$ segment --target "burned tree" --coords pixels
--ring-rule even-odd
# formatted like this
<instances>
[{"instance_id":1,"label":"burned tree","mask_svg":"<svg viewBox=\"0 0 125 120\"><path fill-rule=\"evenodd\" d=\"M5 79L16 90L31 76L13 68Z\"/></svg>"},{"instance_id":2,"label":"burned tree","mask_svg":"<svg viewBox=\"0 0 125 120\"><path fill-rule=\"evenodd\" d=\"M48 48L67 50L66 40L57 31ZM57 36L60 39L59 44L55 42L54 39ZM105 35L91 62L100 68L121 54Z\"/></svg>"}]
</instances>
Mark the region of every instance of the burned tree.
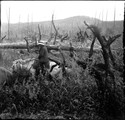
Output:
<instances>
[{"instance_id":1,"label":"burned tree","mask_svg":"<svg viewBox=\"0 0 125 120\"><path fill-rule=\"evenodd\" d=\"M52 32L49 39L48 40L49 43L53 37L54 39L53 43L55 46L56 42L56 39L59 38L62 43L63 41L69 39L69 37L67 33L63 35L61 35L58 31L59 28L56 28L55 24L54 23L54 19L53 21L54 17L54 13L52 16L52 25L54 29L55 33L53 34Z\"/></svg>"},{"instance_id":2,"label":"burned tree","mask_svg":"<svg viewBox=\"0 0 125 120\"><path fill-rule=\"evenodd\" d=\"M109 81L108 77L110 76L113 81L112 81L114 85L115 88L115 82L114 78L115 79L113 71L113 68L117 69L117 63L116 65L115 60L111 51L111 48L110 47L113 42L122 35L120 34L116 35L112 37L109 37L108 41L105 37L106 36L102 36L98 27L93 25L89 25L85 22L84 22L88 29L90 29L94 35L95 36L92 43L89 55L89 57L91 57L93 53L93 48L95 40L95 38L97 38L101 45L102 49L102 53L104 60L105 69L106 75L106 79L105 84L107 84L108 79Z\"/></svg>"},{"instance_id":3,"label":"burned tree","mask_svg":"<svg viewBox=\"0 0 125 120\"><path fill-rule=\"evenodd\" d=\"M2 51L0 51L0 61L2 61L3 60ZM0 43L3 43L3 41L6 37L6 34L5 36L1 38Z\"/></svg>"}]
</instances>

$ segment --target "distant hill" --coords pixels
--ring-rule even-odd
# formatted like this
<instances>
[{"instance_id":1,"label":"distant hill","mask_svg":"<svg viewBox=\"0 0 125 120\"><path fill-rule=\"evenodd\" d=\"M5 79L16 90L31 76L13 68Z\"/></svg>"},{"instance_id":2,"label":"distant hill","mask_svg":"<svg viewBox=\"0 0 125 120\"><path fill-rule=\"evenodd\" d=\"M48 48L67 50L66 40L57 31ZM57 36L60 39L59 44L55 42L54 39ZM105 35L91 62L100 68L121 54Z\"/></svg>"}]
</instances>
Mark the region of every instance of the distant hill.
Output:
<instances>
[{"instance_id":1,"label":"distant hill","mask_svg":"<svg viewBox=\"0 0 125 120\"><path fill-rule=\"evenodd\" d=\"M115 21L115 30L114 27L114 21L102 21L98 19L93 18L85 16L73 16L75 17L65 18L67 19L54 20L54 22L56 26L57 27L59 32L62 33L66 32L70 34L71 35L75 35L78 30L79 32L78 26L83 30L85 30L84 20L85 21L89 24L94 24L98 25L98 27L102 29L103 34L105 34L107 31L107 29L111 29L108 31L112 32L112 30L115 34L119 33L123 33L123 21ZM42 21L44 22L39 22L29 23L29 27L27 23L13 24L9 25L11 26L10 30L11 28L11 35L14 36L14 35L19 36L20 34L24 34L22 35L26 36L27 29L29 29L31 31L37 32L38 34L38 24L40 25L41 31L44 34L48 34L48 36L51 31L51 21ZM5 23L1 25L1 29L2 35L8 34L7 33L7 28L8 30L7 23L6 25ZM122 44L122 40L121 43L119 44Z\"/></svg>"},{"instance_id":2,"label":"distant hill","mask_svg":"<svg viewBox=\"0 0 125 120\"><path fill-rule=\"evenodd\" d=\"M100 27L103 27L104 30L106 26L110 28L113 27L114 21L110 21L104 22L104 21L102 22L101 20L85 16L73 16L75 17L65 18L67 19L54 20L56 27L57 25L60 29L64 29L64 30L66 29L71 30L73 28L77 28L77 30L79 25L80 28L84 27L84 21L85 21L90 24L98 23L99 28ZM45 27L51 26L51 21L44 21L42 22L35 22L32 24L33 23L29 23L29 25L37 26L38 24L42 26L43 25ZM123 25L123 21L116 21L115 23L116 25L119 29L120 30L122 31ZM7 24L3 23L1 27L2 31L3 32L7 31ZM12 30L14 26L15 29L17 29L19 25L18 23L16 24L11 24L11 25ZM28 26L27 25L27 23L20 23L21 28L24 27Z\"/></svg>"}]
</instances>

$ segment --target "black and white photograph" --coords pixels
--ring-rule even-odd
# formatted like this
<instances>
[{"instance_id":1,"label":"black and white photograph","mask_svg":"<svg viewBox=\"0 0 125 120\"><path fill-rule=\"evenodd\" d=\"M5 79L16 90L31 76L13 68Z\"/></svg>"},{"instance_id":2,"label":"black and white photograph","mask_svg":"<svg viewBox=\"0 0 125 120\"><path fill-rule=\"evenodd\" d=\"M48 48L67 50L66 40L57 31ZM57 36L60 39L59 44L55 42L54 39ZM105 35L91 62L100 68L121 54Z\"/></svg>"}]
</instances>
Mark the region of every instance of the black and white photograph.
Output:
<instances>
[{"instance_id":1,"label":"black and white photograph","mask_svg":"<svg viewBox=\"0 0 125 120\"><path fill-rule=\"evenodd\" d=\"M125 120L125 91L124 68L124 47L123 43L124 37L124 27L125 5L125 1L1 1L0 6L1 10L0 15L0 58L0 119L53 119L76 120Z\"/></svg>"}]
</instances>

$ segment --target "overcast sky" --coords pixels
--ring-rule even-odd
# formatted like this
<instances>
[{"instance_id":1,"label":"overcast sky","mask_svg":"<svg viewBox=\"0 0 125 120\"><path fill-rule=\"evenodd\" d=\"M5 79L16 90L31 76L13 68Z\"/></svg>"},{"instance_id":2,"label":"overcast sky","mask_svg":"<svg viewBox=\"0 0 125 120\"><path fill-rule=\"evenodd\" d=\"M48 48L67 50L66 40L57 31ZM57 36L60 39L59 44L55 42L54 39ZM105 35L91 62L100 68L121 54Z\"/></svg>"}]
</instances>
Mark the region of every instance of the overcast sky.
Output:
<instances>
[{"instance_id":1,"label":"overcast sky","mask_svg":"<svg viewBox=\"0 0 125 120\"><path fill-rule=\"evenodd\" d=\"M10 9L10 23L18 23L20 18L20 22L27 22L28 20L28 15L29 17L29 22L34 21L32 22L43 21L51 20L51 17L54 12L54 19L62 19L75 16L86 16L99 18L105 20L106 20L106 13L107 15L107 20L112 21L110 20L114 20L114 9L116 12L116 20L123 20L124 16L124 1L2 1L1 4L1 22L3 23L7 22L7 18L9 13L9 7ZM103 14L103 18L102 16Z\"/></svg>"}]
</instances>

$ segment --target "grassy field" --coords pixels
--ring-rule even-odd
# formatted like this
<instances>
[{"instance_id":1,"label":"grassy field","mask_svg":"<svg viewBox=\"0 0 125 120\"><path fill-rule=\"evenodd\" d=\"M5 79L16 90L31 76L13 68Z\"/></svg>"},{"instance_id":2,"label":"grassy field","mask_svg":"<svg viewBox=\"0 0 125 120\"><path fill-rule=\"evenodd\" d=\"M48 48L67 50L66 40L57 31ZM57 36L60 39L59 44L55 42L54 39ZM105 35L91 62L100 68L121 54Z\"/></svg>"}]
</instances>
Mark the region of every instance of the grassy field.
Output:
<instances>
[{"instance_id":1,"label":"grassy field","mask_svg":"<svg viewBox=\"0 0 125 120\"><path fill-rule=\"evenodd\" d=\"M121 73L115 70L114 73L115 76L116 88L114 93L110 83L109 84L109 88L106 92L104 97L98 87L96 78L90 74L91 68L95 63L103 63L103 59L101 53L99 54L94 54L92 58L93 60L89 68L84 70L80 67L70 58L69 63L72 67L72 71L69 75L68 73L61 78L58 76L52 79L57 83L55 84L47 75L43 76L41 74L37 80L31 77L26 78L23 75L19 78L17 83L15 83L11 89L7 88L0 91L0 118L5 119L20 118L27 119L31 118L32 119L75 119L98 120L123 120L125 116L124 113L125 99L123 91L123 76L121 76ZM4 62L3 66L9 69L12 64L13 60L20 58L19 54L13 50L4 50ZM113 53L116 61L119 66L123 66L123 51L117 51ZM76 54L80 60L85 61L89 53L80 52ZM22 56L25 58L33 57L36 55ZM65 56L69 57L68 52L64 52ZM23 72L28 73L24 68ZM23 85L21 81L25 81Z\"/></svg>"},{"instance_id":2,"label":"grassy field","mask_svg":"<svg viewBox=\"0 0 125 120\"><path fill-rule=\"evenodd\" d=\"M123 68L121 72L113 68L112 69L114 77L114 83L112 83L112 78L106 79L105 74L106 72L103 67L101 69L97 68L95 71L95 65L104 63L103 56L101 52L93 54L91 61L87 61L88 56L88 52L76 52L79 61L83 62L88 66L85 68L80 66L69 56L69 52L63 52L66 62L70 67L71 71L64 74L61 72L54 77L51 77L47 74L44 75L40 74L37 79L31 76L30 72L27 69L17 70L17 74L14 74L13 80L16 81L11 89L8 86L4 89L0 90L0 119L12 119L16 118L29 119L68 119L103 120L125 120L125 93L124 68L124 60L123 62L124 52L122 48L123 44L121 37L113 43L112 48L116 49L121 48L113 52L114 59L119 68ZM12 25L11 30L10 41L6 37L4 42L22 42L24 36L30 37L34 36L38 37L38 30L36 26L40 24L42 33L48 35L43 37L43 39L49 40L50 26L50 22L37 23L33 23L35 24L33 31L30 29L28 35L26 28L27 24L22 24L21 28L18 32L17 27L19 25ZM81 21L75 21L76 18L73 17L65 20L55 21L55 23L59 28L60 34L67 32L75 47L85 47L80 43L76 37L76 33L78 32L78 27L76 23L77 22L83 31L85 30L85 26L83 26L84 17L78 17ZM0 66L4 67L10 70L12 65L13 61L20 58L24 59L37 57L36 53L20 55L18 50L7 50L2 50L3 59L0 62ZM115 30L112 28L113 22L111 22L100 24L99 27L103 26L102 32L105 36L117 34L123 32L123 21L117 21ZM8 33L3 29L2 37L3 36ZM62 60L62 58L60 54L55 55ZM69 24L72 20L75 24ZM106 23L109 28L104 27ZM89 17L90 22L91 24L91 20Z\"/></svg>"}]
</instances>

